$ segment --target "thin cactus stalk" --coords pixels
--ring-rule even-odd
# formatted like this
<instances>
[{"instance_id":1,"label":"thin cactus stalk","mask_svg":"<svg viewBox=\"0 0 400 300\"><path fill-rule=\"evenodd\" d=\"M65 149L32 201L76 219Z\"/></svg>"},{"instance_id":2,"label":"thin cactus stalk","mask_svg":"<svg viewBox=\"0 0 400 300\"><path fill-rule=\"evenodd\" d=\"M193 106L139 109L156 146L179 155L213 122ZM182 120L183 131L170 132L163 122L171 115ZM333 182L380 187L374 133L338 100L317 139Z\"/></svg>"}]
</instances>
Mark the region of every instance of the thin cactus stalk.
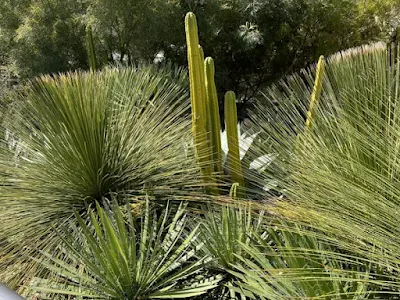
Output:
<instances>
[{"instance_id":1,"label":"thin cactus stalk","mask_svg":"<svg viewBox=\"0 0 400 300\"><path fill-rule=\"evenodd\" d=\"M87 29L87 37L86 35L87 43L87 50L88 54L89 66L91 71L96 71L97 69L97 64L95 52L93 36L92 30L91 26L88 26Z\"/></svg>"},{"instance_id":2,"label":"thin cactus stalk","mask_svg":"<svg viewBox=\"0 0 400 300\"><path fill-rule=\"evenodd\" d=\"M205 82L207 98L207 108L208 114L210 118L210 136L211 146L213 157L214 167L214 171L221 175L222 172L222 158L221 139L220 130L221 126L218 101L216 87L214 79L215 72L214 61L210 56L205 59Z\"/></svg>"},{"instance_id":3,"label":"thin cactus stalk","mask_svg":"<svg viewBox=\"0 0 400 300\"><path fill-rule=\"evenodd\" d=\"M189 72L190 88L190 95L192 111L192 129L195 145L196 156L200 155L198 146L200 137L206 135L206 121L204 117L202 118L203 113L201 88L200 61L200 56L197 24L195 15L192 13L188 13L185 19L185 23L187 47Z\"/></svg>"},{"instance_id":4,"label":"thin cactus stalk","mask_svg":"<svg viewBox=\"0 0 400 300\"><path fill-rule=\"evenodd\" d=\"M207 118L206 95L204 67L204 54L202 49L199 45L197 21L195 15L190 12L186 15L185 22L186 38L187 44L188 58L190 89L190 95L192 107L192 130L195 147L195 153L203 176L211 185L215 185L215 180L213 176L213 170L211 160L211 151L208 136L208 126Z\"/></svg>"},{"instance_id":5,"label":"thin cactus stalk","mask_svg":"<svg viewBox=\"0 0 400 300\"><path fill-rule=\"evenodd\" d=\"M206 124L207 145L209 148L210 153L209 160L211 161L212 157L210 140L211 126L211 118L209 114L207 100L206 88L205 67L204 54L203 49L200 45L198 46L199 50L199 58L200 74L201 102L201 110L202 108L201 114L201 118L205 118Z\"/></svg>"},{"instance_id":6,"label":"thin cactus stalk","mask_svg":"<svg viewBox=\"0 0 400 300\"><path fill-rule=\"evenodd\" d=\"M244 187L244 181L241 163L240 159L239 142L237 127L238 121L237 117L236 98L235 93L229 90L225 95L225 123L227 136L228 146L228 160L231 173L232 183L239 183L239 198L245 198Z\"/></svg>"},{"instance_id":7,"label":"thin cactus stalk","mask_svg":"<svg viewBox=\"0 0 400 300\"><path fill-rule=\"evenodd\" d=\"M321 97L322 89L323 78L325 70L325 61L324 56L320 56L317 66L316 71L316 77L310 101L309 109L307 113L306 125L307 129L311 127L311 123L313 119L314 110L315 110L318 104L320 97Z\"/></svg>"}]
</instances>

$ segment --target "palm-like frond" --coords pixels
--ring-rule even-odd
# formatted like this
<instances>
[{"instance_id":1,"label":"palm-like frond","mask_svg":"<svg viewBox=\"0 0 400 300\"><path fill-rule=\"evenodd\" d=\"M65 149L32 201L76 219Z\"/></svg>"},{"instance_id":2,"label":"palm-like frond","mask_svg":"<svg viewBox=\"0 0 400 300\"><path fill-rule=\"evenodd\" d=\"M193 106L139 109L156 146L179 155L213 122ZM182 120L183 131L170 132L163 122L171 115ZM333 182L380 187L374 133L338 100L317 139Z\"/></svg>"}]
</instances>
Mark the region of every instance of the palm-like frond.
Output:
<instances>
[{"instance_id":1,"label":"palm-like frond","mask_svg":"<svg viewBox=\"0 0 400 300\"><path fill-rule=\"evenodd\" d=\"M118 198L138 199L148 192L155 198L174 195L174 199L182 199L198 190L197 172L190 144L190 120L187 116L190 108L187 90L172 79L180 75L172 76L169 72L146 67L134 69L111 69L96 73L73 73L53 78L46 76L37 80L24 90L20 101L14 105L14 113L4 126L6 140L0 141L0 184L1 188L0 199L0 238L5 240L0 244L0 280L16 284L38 272L33 264L24 265L27 256L37 256L37 249L48 251L58 243L59 239L52 228L61 226L73 217L73 210L84 213L88 205L111 195Z\"/></svg>"},{"instance_id":2,"label":"palm-like frond","mask_svg":"<svg viewBox=\"0 0 400 300\"><path fill-rule=\"evenodd\" d=\"M251 203L247 204L224 204L211 206L205 210L205 218L201 220L200 233L201 242L205 244L204 250L214 261L214 267L220 271L227 272L238 259L238 256L245 255L240 243L247 245L251 243L252 235L263 223L262 213L255 217L251 209Z\"/></svg>"},{"instance_id":3,"label":"palm-like frond","mask_svg":"<svg viewBox=\"0 0 400 300\"><path fill-rule=\"evenodd\" d=\"M210 258L211 262L207 267L208 272L212 274L219 274L224 275L219 287L215 289L209 299L236 299L236 297L244 298L233 289L236 277L230 273L234 268L234 264L239 262L241 258L247 258L248 256L244 250L242 245L250 245L253 241L253 235L257 233L263 224L263 213L257 215L253 214L252 207L252 202L247 203L237 202L232 202L231 198L228 203L224 202L220 203L217 202L203 209L202 217L198 219L200 225L199 232L199 244L204 244L200 251Z\"/></svg>"},{"instance_id":4,"label":"palm-like frond","mask_svg":"<svg viewBox=\"0 0 400 300\"><path fill-rule=\"evenodd\" d=\"M314 231L319 241L331 246L329 255L341 261L347 261L351 265L356 265L362 260L364 266L372 266L368 280L370 293L386 298L397 297L400 293L400 263L398 255L400 251L399 200L399 149L400 145L399 108L400 65L398 56L393 56L382 43L338 53L328 59L321 98L310 129L305 127L305 117L310 97L314 70L307 70L300 74L292 76L266 91L266 101L272 109L260 111L252 117L261 128L262 135L269 136L271 143L262 150L268 153L276 153L277 159L273 161L265 178L278 180L285 193L287 201L280 204L274 212ZM298 276L306 280L307 276Z\"/></svg>"},{"instance_id":5,"label":"palm-like frond","mask_svg":"<svg viewBox=\"0 0 400 300\"><path fill-rule=\"evenodd\" d=\"M332 249L328 246L319 242L316 235L305 231L293 224L279 223L270 223L266 231L261 235L253 232L254 240L251 244L240 244L246 254L238 257L240 262L235 264L236 270L229 271L240 281L235 282L233 289L239 293L253 299L259 298L264 299L363 299L367 296L368 268L361 265L353 266L354 270L350 269L348 264L331 255Z\"/></svg>"},{"instance_id":6,"label":"palm-like frond","mask_svg":"<svg viewBox=\"0 0 400 300\"><path fill-rule=\"evenodd\" d=\"M206 256L198 257L194 242L198 234L197 230L198 226L190 232L186 232L187 217L182 204L172 215L168 206L159 217L151 212L147 199L143 217L138 225L129 205L123 211L115 202L111 210L106 210L97 204L97 215L93 210L89 211L91 222L87 225L83 219L77 214L79 226L67 234L67 238L63 239L66 246L66 255L71 260L67 262L46 255L48 260L41 262L49 269L59 275L59 281L64 281L62 289L56 288L57 284L44 281L45 286L38 289L48 293L72 295L94 299L113 299L186 298L203 294L217 285L219 278L207 278L199 274L205 263ZM76 242L79 235L83 241Z\"/></svg>"}]
</instances>

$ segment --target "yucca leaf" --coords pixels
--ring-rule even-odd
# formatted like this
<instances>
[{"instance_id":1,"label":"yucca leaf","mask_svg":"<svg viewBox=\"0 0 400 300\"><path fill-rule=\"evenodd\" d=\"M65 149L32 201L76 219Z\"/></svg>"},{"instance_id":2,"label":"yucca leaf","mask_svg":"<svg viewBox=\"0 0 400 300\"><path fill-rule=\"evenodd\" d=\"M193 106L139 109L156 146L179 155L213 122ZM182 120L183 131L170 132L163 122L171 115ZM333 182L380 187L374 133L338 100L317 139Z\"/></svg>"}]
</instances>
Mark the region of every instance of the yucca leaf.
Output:
<instances>
[{"instance_id":1,"label":"yucca leaf","mask_svg":"<svg viewBox=\"0 0 400 300\"><path fill-rule=\"evenodd\" d=\"M216 286L220 279L212 279L206 276L199 276L204 268L206 257L197 255L195 259L190 259L196 255L194 239L197 233L197 229L192 230L186 234L185 220L187 216L181 208L174 214L170 215L168 207L160 212L151 210L149 200L146 200L145 210L140 224L136 224L128 203L128 210L123 212L121 207L112 199L112 204L107 210L97 203L96 212L89 208L89 213L92 217L87 225L77 213L79 226L70 234L64 240L69 253L65 253L70 265L63 261L52 258L50 254L45 254L49 261L43 262L43 266L65 280L66 294L70 291L74 291L74 287L100 298L120 299L163 298L171 296L182 298L192 295L199 295ZM122 239L126 239L128 248L122 246ZM84 265L83 273L75 266ZM81 243L74 242L78 235ZM184 286L187 281L189 286Z\"/></svg>"}]
</instances>

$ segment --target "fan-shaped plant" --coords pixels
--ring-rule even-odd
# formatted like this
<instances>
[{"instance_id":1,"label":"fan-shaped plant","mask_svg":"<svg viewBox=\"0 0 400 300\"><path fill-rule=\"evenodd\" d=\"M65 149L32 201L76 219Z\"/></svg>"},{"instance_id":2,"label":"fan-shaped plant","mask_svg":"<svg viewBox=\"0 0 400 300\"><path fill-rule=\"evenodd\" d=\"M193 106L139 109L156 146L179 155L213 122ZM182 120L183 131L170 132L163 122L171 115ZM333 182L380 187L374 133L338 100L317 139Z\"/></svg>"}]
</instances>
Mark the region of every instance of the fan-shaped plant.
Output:
<instances>
[{"instance_id":1,"label":"fan-shaped plant","mask_svg":"<svg viewBox=\"0 0 400 300\"><path fill-rule=\"evenodd\" d=\"M223 299L229 294L235 298L235 292L231 290L232 284L236 278L230 273L234 268L234 264L239 262L241 258L247 257L243 245L250 245L254 236L262 226L264 221L261 214L257 216L252 213L251 204L243 204L239 202L235 204L222 204L210 206L205 210L205 215L200 221L200 243L204 243L204 247L200 250L213 260L208 267L212 272L219 274L224 274L223 285L218 291L220 298Z\"/></svg>"},{"instance_id":2,"label":"fan-shaped plant","mask_svg":"<svg viewBox=\"0 0 400 300\"><path fill-rule=\"evenodd\" d=\"M2 222L0 237L6 237L6 243L0 245L0 280L16 284L36 273L36 269L32 264L21 266L29 256L37 256L37 249L49 251L60 241L52 227L58 228L73 217L73 210L84 214L87 206L106 197L138 199L148 191L154 198L174 196L180 199L198 189L197 168L193 162L191 146L187 139L190 135L190 127L188 93L185 86L178 85L180 75L171 76L170 71L157 70L149 67L141 67L134 69L110 69L100 72L66 74L54 78L46 76L35 81L24 90L13 116L5 125L6 141L1 141L0 162L0 218ZM13 146L17 145L20 150L16 152ZM176 82L172 77L178 77Z\"/></svg>"},{"instance_id":3,"label":"fan-shaped plant","mask_svg":"<svg viewBox=\"0 0 400 300\"><path fill-rule=\"evenodd\" d=\"M143 217L136 223L136 217L132 212L129 203L123 211L115 202L111 210L103 209L97 202L97 213L90 209L90 222L88 226L83 219L77 213L79 227L72 226L73 230L62 234L67 251L65 253L70 261L55 259L49 254L47 262L41 261L45 266L59 276L59 282L44 280L39 290L48 293L70 295L93 299L174 299L191 297L203 294L217 285L219 278L207 278L200 273L206 262L207 256L198 257L194 242L198 234L198 226L191 231L187 232L185 207L181 204L173 214L168 206L159 217L151 211L147 199Z\"/></svg>"},{"instance_id":4,"label":"fan-shaped plant","mask_svg":"<svg viewBox=\"0 0 400 300\"><path fill-rule=\"evenodd\" d=\"M368 267L361 264L353 266L331 255L333 249L319 241L315 233L308 232L294 224L275 223L271 222L269 227L261 234L253 233L253 242L249 244L241 244L244 254L237 257L239 262L235 264L236 270L231 268L230 272L237 279L232 288L236 292L253 299L364 299L368 296L367 283L369 278Z\"/></svg>"},{"instance_id":5,"label":"fan-shaped plant","mask_svg":"<svg viewBox=\"0 0 400 300\"><path fill-rule=\"evenodd\" d=\"M276 178L284 189L287 200L274 209L275 213L300 225L309 226L319 241L330 246L328 255L350 266L361 265L371 269L367 279L370 296L394 300L400 293L400 263L398 255L400 251L399 200L400 189L399 180L399 131L400 70L399 57L392 56L383 43L349 50L328 58L319 103L314 109L311 128L304 126L313 83L314 70L310 69L286 79L266 91L266 102L252 118L259 127L262 135L270 136L270 143L262 148L267 153L274 153L278 156L269 166L270 174L265 178ZM313 280L314 276L298 275L296 280ZM363 276L362 271L356 271L355 276Z\"/></svg>"},{"instance_id":6,"label":"fan-shaped plant","mask_svg":"<svg viewBox=\"0 0 400 300\"><path fill-rule=\"evenodd\" d=\"M254 216L251 210L251 204L227 204L223 205L216 205L207 209L204 218L201 222L200 233L201 240L205 243L204 251L211 257L215 259L214 264L215 268L225 271L231 268L231 265L237 261L238 257L243 251L240 243L246 244L250 243L252 234L263 224L262 215Z\"/></svg>"}]
</instances>

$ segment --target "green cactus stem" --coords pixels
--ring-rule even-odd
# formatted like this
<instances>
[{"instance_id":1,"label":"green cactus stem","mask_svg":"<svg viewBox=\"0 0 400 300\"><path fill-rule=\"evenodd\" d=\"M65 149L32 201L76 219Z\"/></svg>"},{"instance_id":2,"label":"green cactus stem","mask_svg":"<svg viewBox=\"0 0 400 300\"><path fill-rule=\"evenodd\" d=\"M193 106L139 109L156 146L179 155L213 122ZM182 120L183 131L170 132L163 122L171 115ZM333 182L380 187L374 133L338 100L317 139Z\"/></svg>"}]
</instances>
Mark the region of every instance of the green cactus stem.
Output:
<instances>
[{"instance_id":1,"label":"green cactus stem","mask_svg":"<svg viewBox=\"0 0 400 300\"><path fill-rule=\"evenodd\" d=\"M209 114L207 102L206 87L205 69L204 54L203 49L200 45L198 46L199 50L199 57L200 77L201 101L201 109L202 109L200 117L204 118L206 123L206 133L207 145L209 153L209 157L208 158L211 163L212 156L211 149L210 133L211 131L211 118Z\"/></svg>"},{"instance_id":2,"label":"green cactus stem","mask_svg":"<svg viewBox=\"0 0 400 300\"><path fill-rule=\"evenodd\" d=\"M189 11L185 18L185 26L187 46L188 56L189 75L190 85L190 94L192 109L192 130L195 147L195 152L202 174L206 181L207 185L210 184L215 186L215 180L213 176L213 168L211 158L212 153L208 136L208 128L210 121L208 122L206 102L206 95L204 65L204 54L202 49L199 45L197 21L195 15ZM210 189L215 192L214 188Z\"/></svg>"},{"instance_id":3,"label":"green cactus stem","mask_svg":"<svg viewBox=\"0 0 400 300\"><path fill-rule=\"evenodd\" d=\"M316 77L310 101L309 109L307 113L306 125L307 129L311 127L311 123L313 119L313 115L316 108L318 104L322 91L322 87L323 79L325 68L325 61L324 56L320 56L317 66L316 71Z\"/></svg>"},{"instance_id":4,"label":"green cactus stem","mask_svg":"<svg viewBox=\"0 0 400 300\"><path fill-rule=\"evenodd\" d=\"M238 195L240 199L245 197L244 187L244 181L242 169L240 158L239 143L237 127L238 121L237 117L236 98L235 93L229 90L225 95L225 123L227 136L228 146L228 160L231 173L232 183L239 183L239 191Z\"/></svg>"},{"instance_id":5,"label":"green cactus stem","mask_svg":"<svg viewBox=\"0 0 400 300\"><path fill-rule=\"evenodd\" d=\"M190 95L192 110L192 129L195 145L196 156L200 157L199 140L206 135L206 120L204 117L204 113L203 106L204 102L202 98L201 77L201 73L200 56L198 36L198 31L196 18L194 14L189 12L186 16L185 21L187 48L189 72L190 88Z\"/></svg>"},{"instance_id":6,"label":"green cactus stem","mask_svg":"<svg viewBox=\"0 0 400 300\"><path fill-rule=\"evenodd\" d=\"M97 64L95 52L93 36L92 30L91 26L88 26L86 31L87 47L88 57L90 70L92 71L96 71L97 69Z\"/></svg>"},{"instance_id":7,"label":"green cactus stem","mask_svg":"<svg viewBox=\"0 0 400 300\"><path fill-rule=\"evenodd\" d=\"M220 131L221 127L219 109L216 87L214 79L215 72L214 61L210 56L205 59L205 81L207 101L207 108L208 114L210 121L210 136L211 146L213 157L214 167L214 171L221 175L222 172L222 159L221 138Z\"/></svg>"}]
</instances>

